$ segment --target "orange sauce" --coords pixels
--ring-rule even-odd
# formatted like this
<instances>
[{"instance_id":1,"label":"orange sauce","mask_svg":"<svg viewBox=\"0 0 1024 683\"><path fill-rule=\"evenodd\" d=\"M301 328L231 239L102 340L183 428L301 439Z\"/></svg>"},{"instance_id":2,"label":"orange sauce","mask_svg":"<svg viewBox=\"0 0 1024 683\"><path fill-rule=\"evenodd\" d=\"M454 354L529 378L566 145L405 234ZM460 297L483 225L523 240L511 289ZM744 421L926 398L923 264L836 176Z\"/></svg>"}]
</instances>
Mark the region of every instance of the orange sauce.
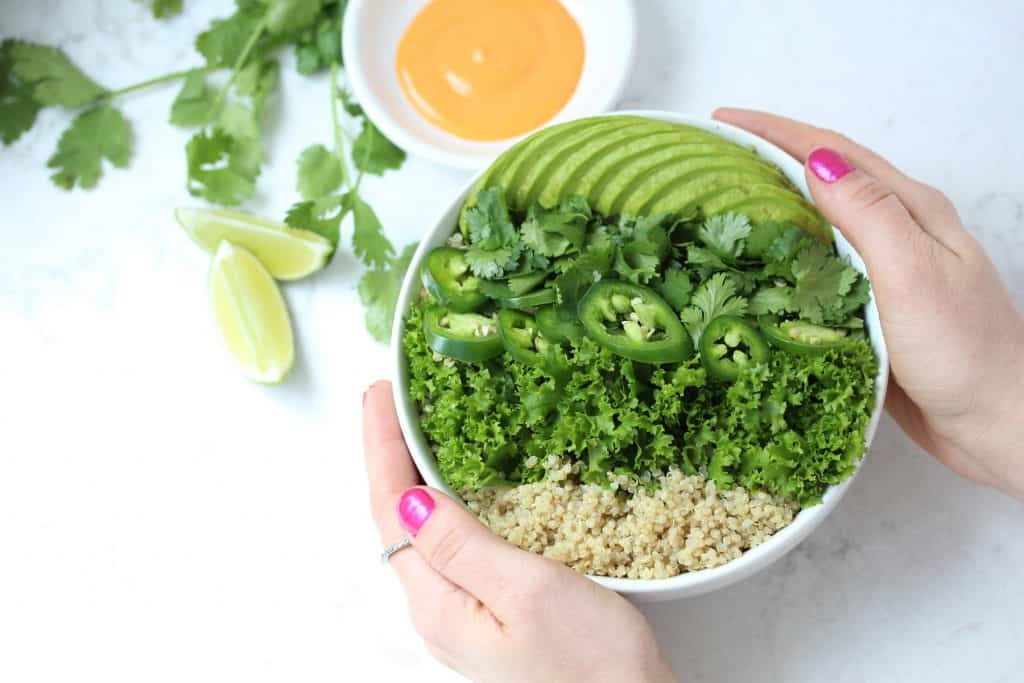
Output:
<instances>
[{"instance_id":1,"label":"orange sauce","mask_svg":"<svg viewBox=\"0 0 1024 683\"><path fill-rule=\"evenodd\" d=\"M397 53L397 71L403 91L416 109L433 124L459 137L474 140L499 140L522 134L546 123L566 105L579 82L584 60L584 40L578 24L558 0L431 0L416 16L403 34Z\"/></svg>"}]
</instances>

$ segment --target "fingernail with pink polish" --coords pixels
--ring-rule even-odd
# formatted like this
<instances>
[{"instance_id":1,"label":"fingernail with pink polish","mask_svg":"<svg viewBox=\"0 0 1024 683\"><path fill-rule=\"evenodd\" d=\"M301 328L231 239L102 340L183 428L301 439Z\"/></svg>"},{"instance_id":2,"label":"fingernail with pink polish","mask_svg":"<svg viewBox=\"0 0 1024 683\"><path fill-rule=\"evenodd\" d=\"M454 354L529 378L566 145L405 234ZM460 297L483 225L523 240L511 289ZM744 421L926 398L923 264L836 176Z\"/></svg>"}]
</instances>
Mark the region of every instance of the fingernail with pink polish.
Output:
<instances>
[{"instance_id":1,"label":"fingernail with pink polish","mask_svg":"<svg viewBox=\"0 0 1024 683\"><path fill-rule=\"evenodd\" d=\"M419 530L429 517L435 507L435 501L424 489L412 488L403 493L398 504L398 513L401 524L411 535L416 536Z\"/></svg>"},{"instance_id":2,"label":"fingernail with pink polish","mask_svg":"<svg viewBox=\"0 0 1024 683\"><path fill-rule=\"evenodd\" d=\"M821 180L831 185L855 169L846 159L833 149L822 147L812 151L807 160L808 168Z\"/></svg>"}]
</instances>

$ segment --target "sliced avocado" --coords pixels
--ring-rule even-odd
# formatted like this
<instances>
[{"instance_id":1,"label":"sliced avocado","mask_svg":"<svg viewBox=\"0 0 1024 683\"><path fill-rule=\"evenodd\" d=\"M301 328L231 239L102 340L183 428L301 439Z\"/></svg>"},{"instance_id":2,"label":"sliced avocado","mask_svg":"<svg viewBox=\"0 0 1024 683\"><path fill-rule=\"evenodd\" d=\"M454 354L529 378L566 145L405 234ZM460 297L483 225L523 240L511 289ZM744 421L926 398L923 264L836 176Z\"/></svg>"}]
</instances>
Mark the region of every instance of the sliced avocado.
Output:
<instances>
[{"instance_id":1,"label":"sliced avocado","mask_svg":"<svg viewBox=\"0 0 1024 683\"><path fill-rule=\"evenodd\" d=\"M695 149L707 149L722 148L722 145L715 146L707 143L682 143L679 131L673 130L664 130L637 140L607 149L603 149L575 173L573 177L566 182L562 190L562 197L577 194L588 197L595 194L594 189L602 186L618 167L649 155L664 153L683 144L689 145Z\"/></svg>"},{"instance_id":2,"label":"sliced avocado","mask_svg":"<svg viewBox=\"0 0 1024 683\"><path fill-rule=\"evenodd\" d=\"M670 157L654 165L621 190L609 203L610 213L614 215L625 212L630 213L645 206L653 197L663 194L668 186L681 184L695 178L700 174L731 170L748 172L761 178L767 183L781 183L784 176L779 170L767 163L755 158L718 152L713 154L696 157L685 155Z\"/></svg>"},{"instance_id":3,"label":"sliced avocado","mask_svg":"<svg viewBox=\"0 0 1024 683\"><path fill-rule=\"evenodd\" d=\"M510 206L524 210L529 207L528 198L532 187L539 183L543 184L554 170L563 162L564 157L574 149L590 141L603 139L619 131L645 127L644 122L625 117L614 117L607 121L602 121L590 126L577 129L567 135L549 139L542 149L537 150L531 163L524 163L518 166L515 176L508 179L506 187L506 198Z\"/></svg>"},{"instance_id":4,"label":"sliced avocado","mask_svg":"<svg viewBox=\"0 0 1024 683\"><path fill-rule=\"evenodd\" d=\"M780 170L750 150L702 129L634 116L599 116L552 126L529 136L499 156L472 189L460 215L460 226L465 233L465 210L476 203L476 194L484 187L503 185L510 208L522 212L535 200L550 208L575 193L587 198L594 210L607 216L623 213L642 215L664 212L700 212L710 215L732 211L747 215L754 224L773 221L794 223L820 239L831 241L831 227Z\"/></svg>"},{"instance_id":5,"label":"sliced avocado","mask_svg":"<svg viewBox=\"0 0 1024 683\"><path fill-rule=\"evenodd\" d=\"M731 211L745 215L753 222L786 222L793 223L813 236L826 242L833 242L833 236L832 227L824 217L810 204L803 205L788 198L776 197L753 197L728 207L725 211Z\"/></svg>"},{"instance_id":6,"label":"sliced avocado","mask_svg":"<svg viewBox=\"0 0 1024 683\"><path fill-rule=\"evenodd\" d=\"M553 206L569 196L576 194L587 196L593 181L613 163L608 161L613 151L627 155L647 152L652 149L656 149L661 145L671 145L677 138L676 132L663 126L658 126L655 131L635 137L631 135L620 140L615 140L599 145L587 156L583 156L584 152L580 151L580 162L573 162L573 168L566 173L564 180L557 171L551 185L557 184L557 192L552 191L552 187L542 188L539 200L544 206Z\"/></svg>"},{"instance_id":7,"label":"sliced avocado","mask_svg":"<svg viewBox=\"0 0 1024 683\"><path fill-rule=\"evenodd\" d=\"M577 120L557 125L547 129L543 129L522 141L520 152L513 157L500 174L493 175L488 185L499 184L507 188L511 187L520 173L546 158L546 149L578 131L599 129L609 125L614 128L629 123L643 122L644 119L637 117L626 117L604 116Z\"/></svg>"},{"instance_id":8,"label":"sliced avocado","mask_svg":"<svg viewBox=\"0 0 1024 683\"><path fill-rule=\"evenodd\" d=\"M548 208L556 205L569 196L564 190L572 184L573 180L597 160L619 148L623 148L655 135L667 133L664 122L649 122L618 129L586 140L560 152L557 160L550 164L547 173L532 183L525 202L527 206L537 202Z\"/></svg>"},{"instance_id":9,"label":"sliced avocado","mask_svg":"<svg viewBox=\"0 0 1024 683\"><path fill-rule=\"evenodd\" d=\"M716 141L691 143L683 142L671 142L655 148L617 159L607 166L604 172L588 190L587 194L596 210L609 211L613 199L625 188L651 168L670 158L680 159L685 157L720 156L753 158L747 152L732 144L720 140Z\"/></svg>"},{"instance_id":10,"label":"sliced avocado","mask_svg":"<svg viewBox=\"0 0 1024 683\"><path fill-rule=\"evenodd\" d=\"M534 149L541 147L551 139L568 134L575 129L589 127L597 120L605 120L612 117L598 117L589 119L576 120L542 129L517 143L500 155L476 182L461 210L459 227L464 236L468 234L465 219L465 211L470 207L475 206L477 193L484 188L500 184L504 185L506 176L510 177L514 170L508 170L522 163L523 157L530 155ZM628 117L640 120L639 117Z\"/></svg>"},{"instance_id":11,"label":"sliced avocado","mask_svg":"<svg viewBox=\"0 0 1024 683\"><path fill-rule=\"evenodd\" d=\"M754 184L764 183L762 172L729 167L709 170L705 172L695 171L688 177L681 178L679 182L668 186L659 193L648 198L644 205L629 206L630 212L640 215L650 215L663 212L691 213L698 210L708 216L716 212L705 209L706 198L734 189L740 190Z\"/></svg>"}]
</instances>

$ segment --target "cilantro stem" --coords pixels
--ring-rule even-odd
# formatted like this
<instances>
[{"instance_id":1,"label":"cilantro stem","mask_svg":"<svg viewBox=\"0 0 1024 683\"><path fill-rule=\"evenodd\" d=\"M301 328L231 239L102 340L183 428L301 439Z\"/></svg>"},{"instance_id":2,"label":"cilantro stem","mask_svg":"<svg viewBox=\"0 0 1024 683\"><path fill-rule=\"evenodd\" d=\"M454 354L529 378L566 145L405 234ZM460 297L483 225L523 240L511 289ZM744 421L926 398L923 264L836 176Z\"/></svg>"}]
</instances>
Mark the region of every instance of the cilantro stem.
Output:
<instances>
[{"instance_id":1,"label":"cilantro stem","mask_svg":"<svg viewBox=\"0 0 1024 683\"><path fill-rule=\"evenodd\" d=\"M221 68L215 65L207 65L207 66L184 70L149 79L121 88L107 92L98 98L97 101L106 101L120 96L126 94L163 83L181 79L189 75L194 72L199 73L206 73Z\"/></svg>"},{"instance_id":2,"label":"cilantro stem","mask_svg":"<svg viewBox=\"0 0 1024 683\"><path fill-rule=\"evenodd\" d=\"M353 192L358 194L358 190L365 175L364 169L366 168L369 157L370 151L373 145L373 137L375 129L372 125L368 125L364 128L367 135L367 143L365 146L362 158L362 164L360 164L360 171L357 177Z\"/></svg>"},{"instance_id":3,"label":"cilantro stem","mask_svg":"<svg viewBox=\"0 0 1024 683\"><path fill-rule=\"evenodd\" d=\"M209 111L208 122L214 118L222 105L228 91L233 84L240 70L248 58L252 50L266 28L267 23L267 19L264 17L255 28L249 37L242 50L232 67L229 79L221 89Z\"/></svg>"},{"instance_id":4,"label":"cilantro stem","mask_svg":"<svg viewBox=\"0 0 1024 683\"><path fill-rule=\"evenodd\" d=\"M338 116L337 107L339 91L337 82L338 72L338 67L337 63L332 61L330 68L331 79L330 80L330 100L332 124L333 129L334 151L340 162L342 171L343 183L344 187L349 187L351 183L350 175L347 162L344 153L344 140L342 136L342 130Z\"/></svg>"}]
</instances>

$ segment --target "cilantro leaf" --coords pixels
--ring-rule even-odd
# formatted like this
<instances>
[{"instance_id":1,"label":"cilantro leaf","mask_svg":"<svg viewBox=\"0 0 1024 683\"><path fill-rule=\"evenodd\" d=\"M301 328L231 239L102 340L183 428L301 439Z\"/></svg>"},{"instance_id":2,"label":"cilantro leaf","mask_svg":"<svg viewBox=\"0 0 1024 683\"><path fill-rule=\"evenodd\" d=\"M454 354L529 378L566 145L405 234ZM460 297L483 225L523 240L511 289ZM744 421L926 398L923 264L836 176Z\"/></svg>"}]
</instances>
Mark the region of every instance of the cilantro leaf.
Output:
<instances>
[{"instance_id":1,"label":"cilantro leaf","mask_svg":"<svg viewBox=\"0 0 1024 683\"><path fill-rule=\"evenodd\" d=\"M210 131L199 131L188 141L186 148L188 175L187 188L191 194L215 203L229 206L239 204L254 193L256 177L259 173L259 164L253 165L252 141L235 137L219 126Z\"/></svg>"},{"instance_id":2,"label":"cilantro leaf","mask_svg":"<svg viewBox=\"0 0 1024 683\"><path fill-rule=\"evenodd\" d=\"M306 200L316 199L330 194L337 190L341 184L344 176L341 159L335 154L322 145L316 144L303 149L297 162L298 168L297 192Z\"/></svg>"},{"instance_id":3,"label":"cilantro leaf","mask_svg":"<svg viewBox=\"0 0 1024 683\"><path fill-rule=\"evenodd\" d=\"M529 209L527 220L521 225L522 239L525 246L546 257L558 257L570 252L579 251L584 242L587 224L592 217L591 208L584 197L570 197L555 209L545 209L537 203Z\"/></svg>"},{"instance_id":4,"label":"cilantro leaf","mask_svg":"<svg viewBox=\"0 0 1024 683\"><path fill-rule=\"evenodd\" d=\"M670 244L667 226L676 222L669 214L658 214L642 218L623 215L612 231L617 247L614 257L613 268L623 279L639 284L646 284L656 277L659 269L669 252Z\"/></svg>"},{"instance_id":5,"label":"cilantro leaf","mask_svg":"<svg viewBox=\"0 0 1024 683\"><path fill-rule=\"evenodd\" d=\"M296 43L295 48L296 71L303 75L311 75L317 73L323 65L320 59L320 55L319 51L315 45L311 43Z\"/></svg>"},{"instance_id":6,"label":"cilantro leaf","mask_svg":"<svg viewBox=\"0 0 1024 683\"><path fill-rule=\"evenodd\" d=\"M352 153L352 159L357 169L375 175L381 175L387 170L398 169L404 161L406 156L405 152L383 135L369 119L364 119L362 129L353 144Z\"/></svg>"},{"instance_id":7,"label":"cilantro leaf","mask_svg":"<svg viewBox=\"0 0 1024 683\"><path fill-rule=\"evenodd\" d=\"M680 317L690 333L696 345L708 323L715 318L722 315L732 315L741 316L746 312L748 303L746 299L737 295L737 283L728 273L717 273L700 285L696 290L692 298L692 305L682 311Z\"/></svg>"},{"instance_id":8,"label":"cilantro leaf","mask_svg":"<svg viewBox=\"0 0 1024 683\"><path fill-rule=\"evenodd\" d=\"M300 31L311 26L316 19L323 4L323 0L265 0L266 8L266 22L268 30L272 33L277 35Z\"/></svg>"},{"instance_id":9,"label":"cilantro leaf","mask_svg":"<svg viewBox=\"0 0 1024 683\"><path fill-rule=\"evenodd\" d=\"M466 218L469 234L470 246L465 255L466 260L474 274L487 279L495 279L501 277L507 271L515 268L522 250L518 232L512 222L501 187L491 187L478 192L476 205L466 210Z\"/></svg>"},{"instance_id":10,"label":"cilantro leaf","mask_svg":"<svg viewBox=\"0 0 1024 683\"><path fill-rule=\"evenodd\" d=\"M241 6L233 15L224 19L214 19L207 30L198 35L195 42L195 48L206 60L208 64L213 66L232 67L241 55L253 33L260 28L263 17L263 10L258 4L251 3Z\"/></svg>"},{"instance_id":11,"label":"cilantro leaf","mask_svg":"<svg viewBox=\"0 0 1024 683\"><path fill-rule=\"evenodd\" d=\"M387 343L390 339L394 319L396 303L403 279L417 245L413 243L405 247L400 255L389 260L386 267L375 268L367 271L360 280L358 290L361 301L366 308L365 321L368 330L374 339L382 343Z\"/></svg>"},{"instance_id":12,"label":"cilantro leaf","mask_svg":"<svg viewBox=\"0 0 1024 683\"><path fill-rule=\"evenodd\" d=\"M772 221L763 221L752 227L750 234L747 238L744 253L747 258L756 259L762 259L769 248L775 240L782 236L796 231L797 234L803 234L802 230L792 223Z\"/></svg>"},{"instance_id":13,"label":"cilantro leaf","mask_svg":"<svg viewBox=\"0 0 1024 683\"><path fill-rule=\"evenodd\" d=\"M666 269L659 280L655 284L655 288L674 310L681 311L690 303L694 287L687 272L680 268L676 267Z\"/></svg>"},{"instance_id":14,"label":"cilantro leaf","mask_svg":"<svg viewBox=\"0 0 1024 683\"><path fill-rule=\"evenodd\" d=\"M14 59L11 53L15 40L5 40L0 46L0 137L5 145L11 144L32 127L42 106L33 97L33 85L18 78L13 71Z\"/></svg>"},{"instance_id":15,"label":"cilantro leaf","mask_svg":"<svg viewBox=\"0 0 1024 683\"><path fill-rule=\"evenodd\" d=\"M278 81L279 65L276 59L250 60L246 66L239 70L234 85L235 91L241 96L250 98L253 109L257 116L261 114L267 98L272 92Z\"/></svg>"},{"instance_id":16,"label":"cilantro leaf","mask_svg":"<svg viewBox=\"0 0 1024 683\"><path fill-rule=\"evenodd\" d=\"M489 187L477 193L476 204L466 209L466 220L468 228L470 244L483 249L492 249L501 247L514 241L516 237L516 230L511 220L510 214L505 200L503 187Z\"/></svg>"},{"instance_id":17,"label":"cilantro leaf","mask_svg":"<svg viewBox=\"0 0 1024 683\"><path fill-rule=\"evenodd\" d=\"M786 286L772 286L770 287L763 287L754 293L750 300L747 312L751 315L757 316L782 313L793 309L793 288Z\"/></svg>"},{"instance_id":18,"label":"cilantro leaf","mask_svg":"<svg viewBox=\"0 0 1024 683\"><path fill-rule=\"evenodd\" d=\"M183 0L152 0L150 4L153 17L159 19L168 18L181 12L183 7Z\"/></svg>"},{"instance_id":19,"label":"cilantro leaf","mask_svg":"<svg viewBox=\"0 0 1024 683\"><path fill-rule=\"evenodd\" d=\"M368 266L372 268L379 268L385 266L394 252L394 248L383 232L381 224L372 207L368 204L355 192L350 192L347 197L353 214L354 227L353 238L353 249L356 255Z\"/></svg>"},{"instance_id":20,"label":"cilantro leaf","mask_svg":"<svg viewBox=\"0 0 1024 683\"><path fill-rule=\"evenodd\" d=\"M694 269L702 280L709 278L713 273L732 270L732 267L724 262L721 257L709 249L702 247L691 245L686 248L687 257L686 262L688 266Z\"/></svg>"},{"instance_id":21,"label":"cilantro leaf","mask_svg":"<svg viewBox=\"0 0 1024 683\"><path fill-rule=\"evenodd\" d=\"M357 117L364 116L364 112L361 106L355 98L354 94L344 88L337 90L338 97L342 103L343 108L350 116Z\"/></svg>"},{"instance_id":22,"label":"cilantro leaf","mask_svg":"<svg viewBox=\"0 0 1024 683\"><path fill-rule=\"evenodd\" d=\"M328 239L336 251L340 241L340 223L347 210L345 198L340 195L333 195L314 201L305 201L294 204L288 209L284 222L291 227L307 230L314 232ZM328 258L328 264L333 257L334 250Z\"/></svg>"},{"instance_id":23,"label":"cilantro leaf","mask_svg":"<svg viewBox=\"0 0 1024 683\"><path fill-rule=\"evenodd\" d=\"M809 237L804 231L793 225L787 225L769 245L762 256L765 262L764 274L768 277L780 276L794 283L791 265L794 258L801 250L814 244L815 240Z\"/></svg>"},{"instance_id":24,"label":"cilantro leaf","mask_svg":"<svg viewBox=\"0 0 1024 683\"><path fill-rule=\"evenodd\" d=\"M832 253L831 249L820 243L814 243L809 245L797 254L792 265L792 270L796 283L792 299L792 307L796 309L801 317L815 323L822 324L832 317L831 310L842 308L844 296L849 292L859 276L856 270L844 263Z\"/></svg>"},{"instance_id":25,"label":"cilantro leaf","mask_svg":"<svg viewBox=\"0 0 1024 683\"><path fill-rule=\"evenodd\" d=\"M183 127L192 127L202 125L207 122L210 116L214 97L206 85L206 81L202 73L192 70L183 81L182 87L172 104L170 119L171 124Z\"/></svg>"},{"instance_id":26,"label":"cilantro leaf","mask_svg":"<svg viewBox=\"0 0 1024 683\"><path fill-rule=\"evenodd\" d=\"M295 43L296 67L300 74L311 75L332 64L342 64L341 43L341 32L343 8L334 3L326 3L310 27L301 32Z\"/></svg>"},{"instance_id":27,"label":"cilantro leaf","mask_svg":"<svg viewBox=\"0 0 1024 683\"><path fill-rule=\"evenodd\" d=\"M559 309L565 315L575 316L579 301L591 286L611 270L612 258L615 247L607 231L603 226L599 226L589 235L583 253L573 259L561 259L556 262L556 269L561 271L552 284L556 292Z\"/></svg>"},{"instance_id":28,"label":"cilantro leaf","mask_svg":"<svg viewBox=\"0 0 1024 683\"><path fill-rule=\"evenodd\" d=\"M117 168L126 168L132 153L132 134L130 126L121 113L110 105L102 105L85 111L78 115L60 137L56 151L47 162L48 167L58 169L50 178L59 188L72 189L76 184L83 189L93 188L102 174L102 162L104 157Z\"/></svg>"},{"instance_id":29,"label":"cilantro leaf","mask_svg":"<svg viewBox=\"0 0 1024 683\"><path fill-rule=\"evenodd\" d=\"M838 323L840 320L844 326L863 326L863 321L859 318L850 318L853 314L870 301L870 281L858 272L855 283L844 296L841 304L830 307L828 319Z\"/></svg>"},{"instance_id":30,"label":"cilantro leaf","mask_svg":"<svg viewBox=\"0 0 1024 683\"><path fill-rule=\"evenodd\" d=\"M232 102L222 110L217 126L223 130L238 142L236 152L241 166L250 170L255 175L259 173L259 168L263 158L263 152L260 137L260 128L254 111L239 102Z\"/></svg>"},{"instance_id":31,"label":"cilantro leaf","mask_svg":"<svg viewBox=\"0 0 1024 683\"><path fill-rule=\"evenodd\" d=\"M107 90L92 80L73 64L64 52L59 48L25 42L15 41L9 48L14 61L13 71L19 79L33 84L33 96L38 103L45 106L58 105L73 108L92 103L107 93Z\"/></svg>"},{"instance_id":32,"label":"cilantro leaf","mask_svg":"<svg viewBox=\"0 0 1024 683\"><path fill-rule=\"evenodd\" d=\"M341 35L342 27L341 10L332 6L327 9L329 13L327 17L321 18L316 28L316 46L318 50L321 62L325 65L329 65L333 63L343 64Z\"/></svg>"},{"instance_id":33,"label":"cilantro leaf","mask_svg":"<svg viewBox=\"0 0 1024 683\"><path fill-rule=\"evenodd\" d=\"M742 255L746 238L751 234L751 226L748 217L730 212L713 216L707 219L697 231L697 237L710 251L721 259L733 263Z\"/></svg>"}]
</instances>

